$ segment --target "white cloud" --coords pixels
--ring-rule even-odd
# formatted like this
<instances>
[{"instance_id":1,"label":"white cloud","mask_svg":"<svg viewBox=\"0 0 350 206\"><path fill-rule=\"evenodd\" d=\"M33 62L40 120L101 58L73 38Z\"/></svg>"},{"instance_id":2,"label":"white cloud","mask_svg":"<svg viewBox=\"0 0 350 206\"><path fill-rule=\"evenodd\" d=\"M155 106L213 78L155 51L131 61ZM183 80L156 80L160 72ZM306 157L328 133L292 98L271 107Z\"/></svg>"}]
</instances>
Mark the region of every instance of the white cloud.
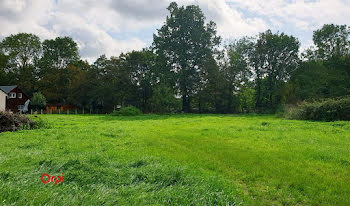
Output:
<instances>
[{"instance_id":1,"label":"white cloud","mask_svg":"<svg viewBox=\"0 0 350 206\"><path fill-rule=\"evenodd\" d=\"M0 29L0 37L4 38L6 36L21 32L33 33L39 36L42 40L59 36L71 36L78 44L82 58L92 62L100 55L105 54L108 56L116 56L123 52L140 49L146 46L144 42L136 37L131 37L126 39L120 40L112 38L107 32L123 32L123 28L118 27L118 24L114 24L114 19L120 19L120 16L107 6L109 2L105 2L85 1L60 1L56 4L52 1L37 0L33 1L16 1L6 0L0 2Z\"/></svg>"},{"instance_id":2,"label":"white cloud","mask_svg":"<svg viewBox=\"0 0 350 206\"><path fill-rule=\"evenodd\" d=\"M247 0L229 0L226 2L234 3L236 6L254 13L264 16L273 20L278 20L283 21L284 24L293 24L297 27L301 29L312 29L319 28L321 25L329 23L344 24L348 23L348 19L350 18L350 1L346 0L316 0L312 1L298 0L289 1L283 0L272 0L268 1L254 0L245 1Z\"/></svg>"}]
</instances>

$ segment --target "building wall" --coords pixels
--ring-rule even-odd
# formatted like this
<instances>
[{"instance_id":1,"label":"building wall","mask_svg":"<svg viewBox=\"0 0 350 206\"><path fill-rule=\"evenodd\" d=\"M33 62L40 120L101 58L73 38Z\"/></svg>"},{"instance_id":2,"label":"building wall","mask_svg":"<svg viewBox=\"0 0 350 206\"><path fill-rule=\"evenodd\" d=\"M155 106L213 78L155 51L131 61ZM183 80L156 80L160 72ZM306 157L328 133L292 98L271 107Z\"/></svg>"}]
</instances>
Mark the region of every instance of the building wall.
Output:
<instances>
[{"instance_id":1,"label":"building wall","mask_svg":"<svg viewBox=\"0 0 350 206\"><path fill-rule=\"evenodd\" d=\"M18 112L18 105L24 105L25 103L29 98L17 87L10 91L7 98L6 107L7 110L10 110L14 112ZM16 98L9 98L9 94L13 92L16 93ZM22 93L22 99L18 98L18 93Z\"/></svg>"},{"instance_id":2,"label":"building wall","mask_svg":"<svg viewBox=\"0 0 350 206\"><path fill-rule=\"evenodd\" d=\"M6 94L2 91L0 89L0 111L5 111L6 109Z\"/></svg>"}]
</instances>

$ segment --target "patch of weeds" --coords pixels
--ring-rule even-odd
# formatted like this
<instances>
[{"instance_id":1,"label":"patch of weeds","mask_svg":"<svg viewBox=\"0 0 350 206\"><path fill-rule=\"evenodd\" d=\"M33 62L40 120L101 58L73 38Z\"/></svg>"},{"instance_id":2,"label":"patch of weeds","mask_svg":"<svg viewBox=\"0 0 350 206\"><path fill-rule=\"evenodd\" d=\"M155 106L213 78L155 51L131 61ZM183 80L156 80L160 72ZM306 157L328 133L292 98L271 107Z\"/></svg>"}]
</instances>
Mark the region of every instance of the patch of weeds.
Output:
<instances>
[{"instance_id":1,"label":"patch of weeds","mask_svg":"<svg viewBox=\"0 0 350 206\"><path fill-rule=\"evenodd\" d=\"M270 124L267 122L262 122L261 124L262 126L266 126Z\"/></svg>"},{"instance_id":2,"label":"patch of weeds","mask_svg":"<svg viewBox=\"0 0 350 206\"><path fill-rule=\"evenodd\" d=\"M93 156L89 158L89 163L90 163L97 166L104 166L104 167L108 166L108 163L103 157L99 156Z\"/></svg>"},{"instance_id":3,"label":"patch of weeds","mask_svg":"<svg viewBox=\"0 0 350 206\"><path fill-rule=\"evenodd\" d=\"M52 160L42 160L40 161L39 162L39 166L44 167L45 165L45 167L53 165L52 164Z\"/></svg>"},{"instance_id":4,"label":"patch of weeds","mask_svg":"<svg viewBox=\"0 0 350 206\"><path fill-rule=\"evenodd\" d=\"M345 123L334 123L336 124L332 124L332 126L337 127L342 127L346 125Z\"/></svg>"},{"instance_id":5,"label":"patch of weeds","mask_svg":"<svg viewBox=\"0 0 350 206\"><path fill-rule=\"evenodd\" d=\"M340 163L345 166L350 166L350 161L342 159L341 158Z\"/></svg>"},{"instance_id":6,"label":"patch of weeds","mask_svg":"<svg viewBox=\"0 0 350 206\"><path fill-rule=\"evenodd\" d=\"M82 169L83 166L79 160L75 159L76 160L69 159L67 162L62 165L59 169L62 170L77 170Z\"/></svg>"},{"instance_id":7,"label":"patch of weeds","mask_svg":"<svg viewBox=\"0 0 350 206\"><path fill-rule=\"evenodd\" d=\"M39 116L36 115L29 118L34 122L34 123L32 128L35 129L47 129L51 128L51 125L46 121L39 117Z\"/></svg>"},{"instance_id":8,"label":"patch of weeds","mask_svg":"<svg viewBox=\"0 0 350 206\"><path fill-rule=\"evenodd\" d=\"M0 175L0 179L4 181L5 181L9 180L10 176L10 173L8 172L1 172Z\"/></svg>"},{"instance_id":9,"label":"patch of weeds","mask_svg":"<svg viewBox=\"0 0 350 206\"><path fill-rule=\"evenodd\" d=\"M101 135L107 137L112 138L116 138L120 136L116 134L106 133L101 133Z\"/></svg>"},{"instance_id":10,"label":"patch of weeds","mask_svg":"<svg viewBox=\"0 0 350 206\"><path fill-rule=\"evenodd\" d=\"M135 161L134 161L129 164L128 166L134 168L138 168L146 165L149 163L145 160L141 160L143 159Z\"/></svg>"},{"instance_id":11,"label":"patch of weeds","mask_svg":"<svg viewBox=\"0 0 350 206\"><path fill-rule=\"evenodd\" d=\"M39 145L35 144L31 143L33 144L27 144L19 146L17 147L20 149L30 149L34 148L38 146Z\"/></svg>"}]
</instances>

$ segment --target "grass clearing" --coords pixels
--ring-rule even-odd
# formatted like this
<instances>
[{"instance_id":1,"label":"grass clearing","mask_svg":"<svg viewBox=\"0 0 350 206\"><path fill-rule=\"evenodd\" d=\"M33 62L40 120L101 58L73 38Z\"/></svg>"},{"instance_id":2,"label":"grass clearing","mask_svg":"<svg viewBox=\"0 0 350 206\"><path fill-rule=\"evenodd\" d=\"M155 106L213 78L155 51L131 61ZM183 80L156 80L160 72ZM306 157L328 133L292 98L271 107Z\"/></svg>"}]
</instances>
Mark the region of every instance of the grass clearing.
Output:
<instances>
[{"instance_id":1,"label":"grass clearing","mask_svg":"<svg viewBox=\"0 0 350 206\"><path fill-rule=\"evenodd\" d=\"M51 128L0 133L0 204L38 204L73 205L77 204L134 205L166 205L170 204L219 205L350 205L350 122L319 122L284 120L271 116L241 115L146 115L135 117L120 117L104 115L44 115L40 117L51 123ZM41 183L40 176L44 173L57 176L64 172L65 182L57 185Z\"/></svg>"}]
</instances>

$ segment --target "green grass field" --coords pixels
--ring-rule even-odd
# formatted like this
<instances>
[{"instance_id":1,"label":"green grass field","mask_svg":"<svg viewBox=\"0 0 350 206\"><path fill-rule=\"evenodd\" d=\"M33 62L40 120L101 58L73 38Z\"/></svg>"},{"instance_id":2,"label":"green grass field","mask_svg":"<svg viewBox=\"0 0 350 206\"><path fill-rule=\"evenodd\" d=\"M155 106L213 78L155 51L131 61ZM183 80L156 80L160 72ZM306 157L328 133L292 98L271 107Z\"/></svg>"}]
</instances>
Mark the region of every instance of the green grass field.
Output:
<instances>
[{"instance_id":1,"label":"green grass field","mask_svg":"<svg viewBox=\"0 0 350 206\"><path fill-rule=\"evenodd\" d=\"M283 120L272 116L216 115L175 115L171 116L145 115L137 117L116 117L105 115L43 115L42 118L50 122L51 128L0 133L0 204L35 205L41 204L54 205L160 205L176 204L187 205L307 205L350 205L350 122L331 122L327 123L317 122ZM44 172L54 176L64 174L64 182L56 185L52 183L44 184L39 179Z\"/></svg>"}]
</instances>

